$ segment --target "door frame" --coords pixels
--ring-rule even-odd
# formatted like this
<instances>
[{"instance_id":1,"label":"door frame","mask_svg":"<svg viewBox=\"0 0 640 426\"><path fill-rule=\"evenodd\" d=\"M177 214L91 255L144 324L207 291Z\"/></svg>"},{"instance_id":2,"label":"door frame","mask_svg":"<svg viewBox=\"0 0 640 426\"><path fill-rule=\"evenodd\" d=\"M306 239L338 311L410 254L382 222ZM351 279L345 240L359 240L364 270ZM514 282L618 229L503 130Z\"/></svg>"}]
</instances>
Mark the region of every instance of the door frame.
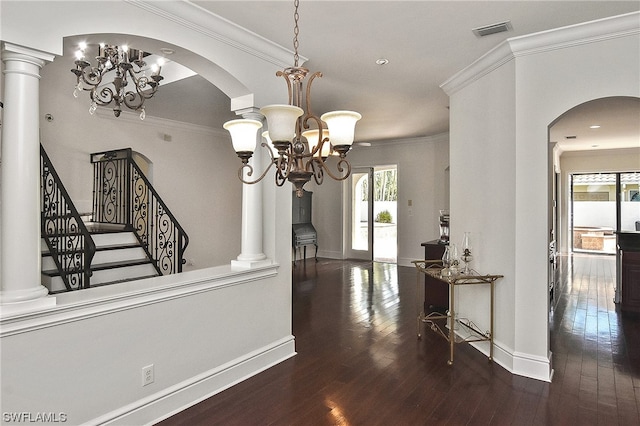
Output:
<instances>
[{"instance_id":1,"label":"door frame","mask_svg":"<svg viewBox=\"0 0 640 426\"><path fill-rule=\"evenodd\" d=\"M349 177L345 182L345 192L344 204L347 208L344 211L344 227L345 231L343 244L345 257L348 258L373 261L373 224L373 179L374 167L354 167ZM358 176L358 180L365 173L368 177L368 191L367 214L368 218L367 245L367 250L353 249L353 213L354 215L353 203L354 177Z\"/></svg>"}]
</instances>

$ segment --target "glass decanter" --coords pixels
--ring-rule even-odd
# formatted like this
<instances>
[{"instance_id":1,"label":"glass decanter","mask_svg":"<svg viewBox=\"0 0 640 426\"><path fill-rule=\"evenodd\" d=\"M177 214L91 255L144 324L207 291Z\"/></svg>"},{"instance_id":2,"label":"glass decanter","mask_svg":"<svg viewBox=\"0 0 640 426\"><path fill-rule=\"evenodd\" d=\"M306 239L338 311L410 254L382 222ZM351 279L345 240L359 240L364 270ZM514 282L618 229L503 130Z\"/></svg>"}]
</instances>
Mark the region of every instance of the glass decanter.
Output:
<instances>
[{"instance_id":1,"label":"glass decanter","mask_svg":"<svg viewBox=\"0 0 640 426\"><path fill-rule=\"evenodd\" d=\"M445 276L453 275L457 273L457 268L459 263L457 251L455 244L449 244L445 249L444 253L442 257L443 266L442 275Z\"/></svg>"}]
</instances>

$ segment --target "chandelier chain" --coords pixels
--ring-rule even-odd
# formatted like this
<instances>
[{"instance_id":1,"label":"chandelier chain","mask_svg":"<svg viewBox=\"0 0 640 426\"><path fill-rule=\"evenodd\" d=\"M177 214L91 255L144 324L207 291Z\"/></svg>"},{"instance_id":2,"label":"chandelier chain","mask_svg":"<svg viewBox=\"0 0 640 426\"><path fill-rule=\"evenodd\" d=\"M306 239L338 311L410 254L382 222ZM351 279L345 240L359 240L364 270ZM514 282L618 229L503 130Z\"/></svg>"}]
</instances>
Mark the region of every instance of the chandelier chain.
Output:
<instances>
[{"instance_id":1,"label":"chandelier chain","mask_svg":"<svg viewBox=\"0 0 640 426\"><path fill-rule=\"evenodd\" d=\"M299 45L298 37L299 33L299 28L298 23L299 17L298 8L299 4L299 0L294 0L294 24L295 22L293 44L294 48L294 67L298 67L299 59L298 49Z\"/></svg>"}]
</instances>

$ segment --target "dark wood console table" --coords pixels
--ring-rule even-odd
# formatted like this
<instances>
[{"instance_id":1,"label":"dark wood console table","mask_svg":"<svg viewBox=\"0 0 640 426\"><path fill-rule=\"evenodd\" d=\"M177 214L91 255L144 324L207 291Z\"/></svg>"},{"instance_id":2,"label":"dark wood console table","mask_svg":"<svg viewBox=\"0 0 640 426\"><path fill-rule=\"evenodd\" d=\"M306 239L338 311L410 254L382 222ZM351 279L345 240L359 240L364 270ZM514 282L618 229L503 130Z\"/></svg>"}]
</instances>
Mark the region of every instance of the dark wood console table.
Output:
<instances>
[{"instance_id":1,"label":"dark wood console table","mask_svg":"<svg viewBox=\"0 0 640 426\"><path fill-rule=\"evenodd\" d=\"M425 323L429 325L430 329L444 338L449 344L450 350L447 364L452 366L454 358L454 347L455 343L489 341L489 361L493 361L494 317L494 305L495 283L503 275L479 275L474 272L468 276L457 273L448 275L450 270L443 268L441 260L412 261L417 269L417 290L419 295L422 279L421 275L427 275L446 284L449 288L450 308L446 313L432 312L426 313L424 309L419 309L417 320L417 333L419 340L421 336L421 326ZM455 309L455 288L459 286L474 285L490 285L490 331L482 332L471 320L463 320L456 318ZM468 337L456 336L455 323L462 324L470 333ZM444 330L441 324L444 319L448 330Z\"/></svg>"},{"instance_id":2,"label":"dark wood console table","mask_svg":"<svg viewBox=\"0 0 640 426\"><path fill-rule=\"evenodd\" d=\"M434 278L427 274L424 274L424 312L432 312L436 311L444 314L449 308L449 292L448 285L440 280ZM420 245L424 247L425 254L423 259L441 259L448 244L439 242L439 240L432 240L434 241L425 242Z\"/></svg>"},{"instance_id":3,"label":"dark wood console table","mask_svg":"<svg viewBox=\"0 0 640 426\"><path fill-rule=\"evenodd\" d=\"M617 243L620 257L621 289L621 302L620 307L623 312L630 313L640 313L640 232L617 232Z\"/></svg>"}]
</instances>

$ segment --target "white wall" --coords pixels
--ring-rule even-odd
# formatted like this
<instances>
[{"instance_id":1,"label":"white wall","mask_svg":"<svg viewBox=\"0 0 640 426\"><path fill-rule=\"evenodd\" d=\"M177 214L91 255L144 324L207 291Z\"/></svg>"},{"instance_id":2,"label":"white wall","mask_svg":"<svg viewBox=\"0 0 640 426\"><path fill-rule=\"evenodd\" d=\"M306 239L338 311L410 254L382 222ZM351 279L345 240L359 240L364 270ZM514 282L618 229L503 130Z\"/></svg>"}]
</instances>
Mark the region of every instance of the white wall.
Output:
<instances>
[{"instance_id":1,"label":"white wall","mask_svg":"<svg viewBox=\"0 0 640 426\"><path fill-rule=\"evenodd\" d=\"M280 271L272 267L242 278L227 267L217 267L137 282L133 285L115 285L60 295L55 308L46 312L2 319L2 411L13 413L66 413L68 425L113 421L117 424L148 424L291 356L294 352L290 321L290 282L281 278L290 271L287 266ZM142 366L154 365L155 379L153 384L142 387Z\"/></svg>"},{"instance_id":2,"label":"white wall","mask_svg":"<svg viewBox=\"0 0 640 426\"><path fill-rule=\"evenodd\" d=\"M603 202L591 201L573 202L574 226L600 227L604 227L610 230L616 230L616 201ZM640 220L640 203L636 202L623 201L620 203L621 219L621 230L626 231L635 231L635 222Z\"/></svg>"},{"instance_id":3,"label":"white wall","mask_svg":"<svg viewBox=\"0 0 640 426\"><path fill-rule=\"evenodd\" d=\"M551 361L549 349L547 276L548 272L548 126L565 111L586 101L609 96L638 96L640 92L640 43L638 33L638 14L618 18L509 40L445 83L443 87L451 97L451 204L452 240L460 239L464 231L482 230L481 247L475 266L484 273L500 273L506 275L497 285L496 329L495 334L498 344L496 360L515 373L548 381L551 375ZM460 297L460 312L479 312L477 296L472 294ZM486 191L487 175L494 176L499 190ZM482 201L468 202L469 194L485 193ZM488 146L488 155L480 156L480 150L474 144ZM485 307L483 319L489 317ZM477 318L481 326L487 321Z\"/></svg>"},{"instance_id":4,"label":"white wall","mask_svg":"<svg viewBox=\"0 0 640 426\"><path fill-rule=\"evenodd\" d=\"M446 207L445 169L449 166L448 145L448 133L435 136L409 140L380 142L373 143L371 147L355 146L347 157L353 167L369 167L396 164L398 172L398 195L396 224L398 235L398 265L413 266L410 261L424 258L424 250L421 243L439 238L439 210ZM319 255L332 258L343 258L345 250L343 240L342 222L348 203L344 201L342 184L327 177L322 186L308 185L314 191L313 210L313 222L318 233L319 245ZM412 208L408 206L408 200L412 200Z\"/></svg>"},{"instance_id":5,"label":"white wall","mask_svg":"<svg viewBox=\"0 0 640 426\"><path fill-rule=\"evenodd\" d=\"M496 285L495 338L496 358L511 370L513 365L507 357L500 357L502 353L513 353L515 336L514 309L515 287L514 283L516 242L515 237L516 215L514 202L517 190L515 172L517 146L515 142L516 110L514 63L509 62L453 95L450 100L451 116L451 159L450 182L451 187L450 228L450 242L460 246L465 232L470 232L474 257L470 267L483 273L505 275ZM465 288L458 292L456 309L460 316L472 319L483 331L490 328L488 286Z\"/></svg>"}]
</instances>

